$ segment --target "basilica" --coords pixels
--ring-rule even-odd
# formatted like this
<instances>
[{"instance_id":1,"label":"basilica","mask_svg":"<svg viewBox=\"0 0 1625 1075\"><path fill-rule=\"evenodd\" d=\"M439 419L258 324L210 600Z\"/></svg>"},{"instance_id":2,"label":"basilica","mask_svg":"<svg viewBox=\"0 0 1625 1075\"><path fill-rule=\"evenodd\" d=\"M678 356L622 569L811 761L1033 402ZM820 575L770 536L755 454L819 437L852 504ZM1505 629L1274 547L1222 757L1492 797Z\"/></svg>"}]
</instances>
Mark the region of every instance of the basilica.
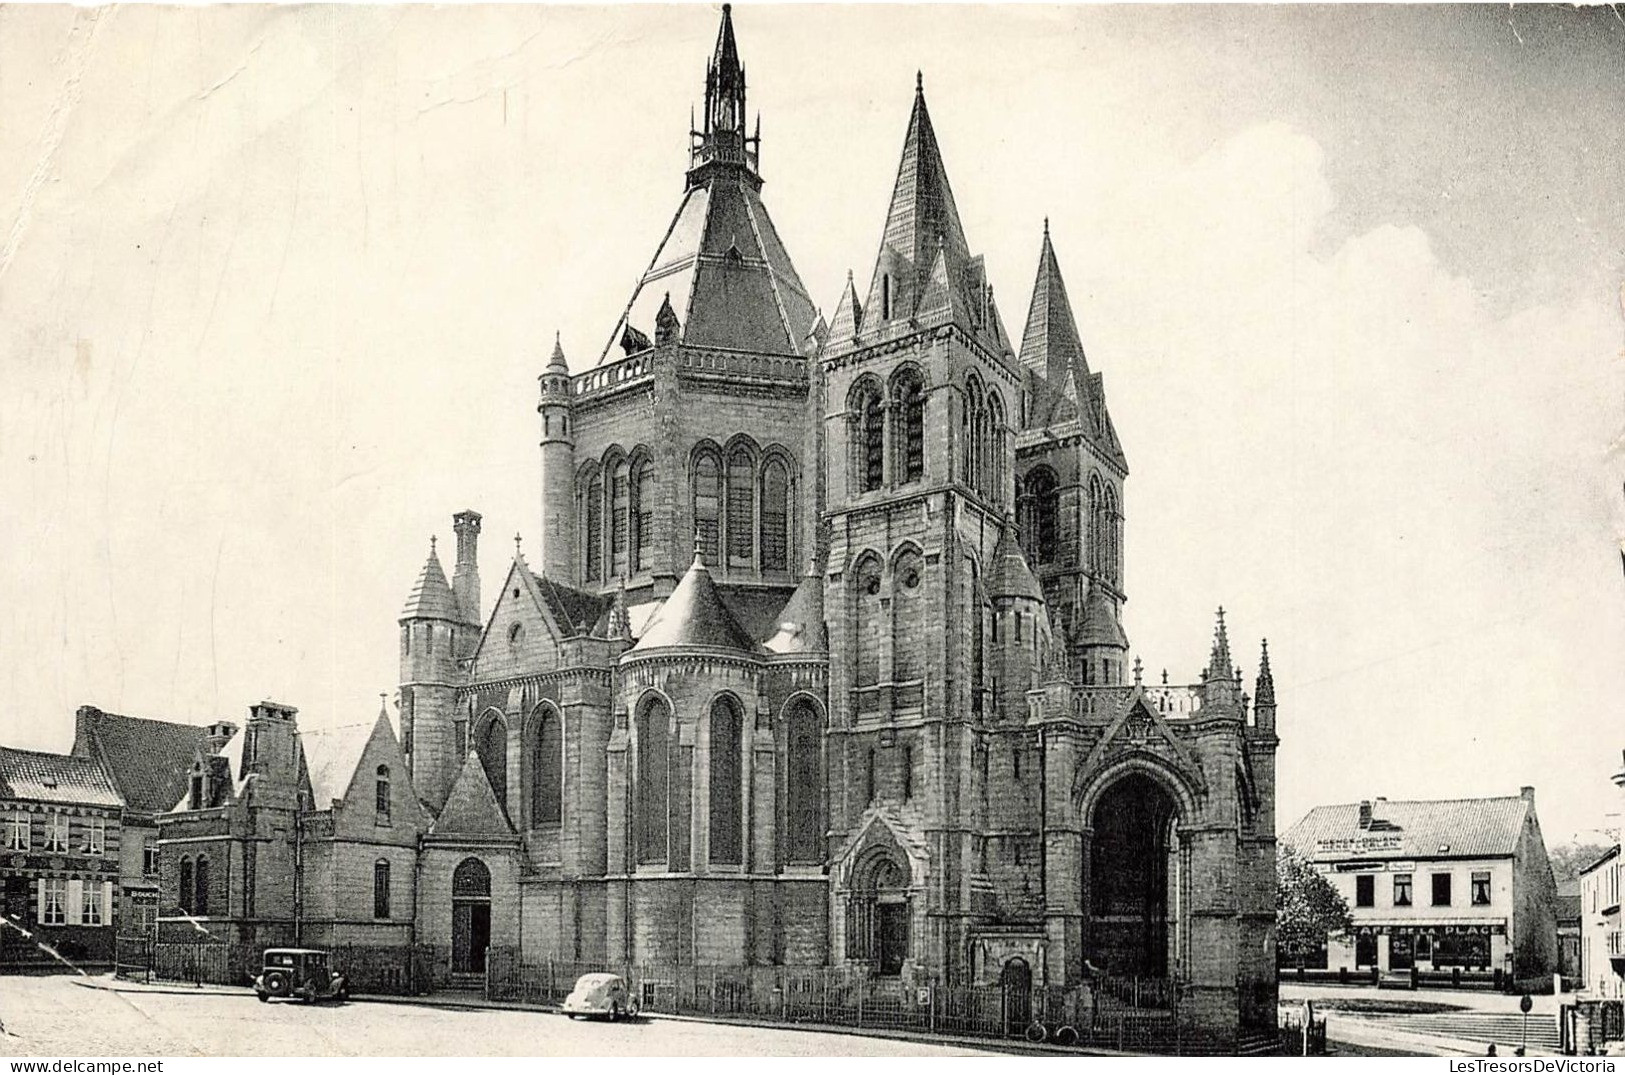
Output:
<instances>
[{"instance_id":1,"label":"basilica","mask_svg":"<svg viewBox=\"0 0 1625 1075\"><path fill-rule=\"evenodd\" d=\"M219 760L199 756L189 796L160 821L171 902L195 902L200 850L216 842L235 880L215 916L298 919L302 942L430 945L439 978L478 973L498 947L523 960L676 967L814 966L908 983L998 983L1019 972L1035 984L1069 986L1100 976L1178 981L1196 1019L1215 1028L1275 1025L1275 700L1267 649L1244 686L1221 611L1197 682L1144 675L1122 627L1126 460L1100 374L1087 360L1046 223L1019 344L1007 334L985 266L964 232L922 87L917 81L872 273L847 280L827 320L811 298L768 212L732 15L724 4L676 212L601 351L572 363L557 343L539 373L540 536L483 586L477 565L482 516L455 514L450 573L432 547L399 619L400 703L341 744L298 732L292 708L263 704ZM291 891L255 897L269 876L291 876Z\"/></svg>"}]
</instances>

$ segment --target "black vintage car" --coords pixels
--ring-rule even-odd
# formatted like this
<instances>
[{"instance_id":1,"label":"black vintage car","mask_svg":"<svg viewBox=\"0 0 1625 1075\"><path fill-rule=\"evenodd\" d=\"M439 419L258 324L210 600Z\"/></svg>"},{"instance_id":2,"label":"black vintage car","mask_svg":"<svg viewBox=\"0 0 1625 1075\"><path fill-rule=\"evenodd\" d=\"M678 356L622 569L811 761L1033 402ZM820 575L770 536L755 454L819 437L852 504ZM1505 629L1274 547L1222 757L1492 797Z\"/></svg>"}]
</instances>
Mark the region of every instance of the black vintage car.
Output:
<instances>
[{"instance_id":1,"label":"black vintage car","mask_svg":"<svg viewBox=\"0 0 1625 1075\"><path fill-rule=\"evenodd\" d=\"M254 979L254 987L259 1001L266 1002L273 998L299 999L308 1003L327 999L342 1001L349 999L345 977L329 967L329 953L323 950L286 948L265 950L262 973Z\"/></svg>"}]
</instances>

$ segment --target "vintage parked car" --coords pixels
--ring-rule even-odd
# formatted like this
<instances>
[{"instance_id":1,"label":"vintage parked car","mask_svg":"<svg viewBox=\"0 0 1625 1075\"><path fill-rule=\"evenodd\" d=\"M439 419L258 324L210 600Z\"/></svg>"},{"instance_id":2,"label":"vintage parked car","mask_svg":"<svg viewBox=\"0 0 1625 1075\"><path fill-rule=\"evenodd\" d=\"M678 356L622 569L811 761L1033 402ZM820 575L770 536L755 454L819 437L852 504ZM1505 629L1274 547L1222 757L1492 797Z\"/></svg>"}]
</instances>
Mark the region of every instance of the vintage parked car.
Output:
<instances>
[{"instance_id":1,"label":"vintage parked car","mask_svg":"<svg viewBox=\"0 0 1625 1075\"><path fill-rule=\"evenodd\" d=\"M625 979L619 975L608 973L590 973L580 977L569 995L561 1005L561 1011L574 1019L592 1015L605 1015L612 1021L635 1017L638 1012L638 1002L631 994Z\"/></svg>"},{"instance_id":2,"label":"vintage parked car","mask_svg":"<svg viewBox=\"0 0 1625 1075\"><path fill-rule=\"evenodd\" d=\"M328 951L312 949L268 949L264 952L262 973L254 979L254 987L259 1001L266 1002L273 998L300 999L308 1003L326 999L343 1001L348 999L347 983L343 975L330 969Z\"/></svg>"}]
</instances>

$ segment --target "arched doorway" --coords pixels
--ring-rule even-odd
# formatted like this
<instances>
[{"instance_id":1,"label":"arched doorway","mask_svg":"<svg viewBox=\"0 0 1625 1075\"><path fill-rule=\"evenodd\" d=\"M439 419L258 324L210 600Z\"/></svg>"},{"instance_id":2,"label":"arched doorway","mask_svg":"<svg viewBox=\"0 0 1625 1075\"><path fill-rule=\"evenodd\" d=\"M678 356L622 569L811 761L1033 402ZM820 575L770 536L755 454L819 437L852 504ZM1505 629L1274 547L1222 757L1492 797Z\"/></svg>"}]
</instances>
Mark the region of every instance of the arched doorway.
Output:
<instances>
[{"instance_id":1,"label":"arched doorway","mask_svg":"<svg viewBox=\"0 0 1625 1075\"><path fill-rule=\"evenodd\" d=\"M489 869L478 858L469 858L457 865L452 878L452 972L457 973L482 973L485 969L486 957L491 935L491 879Z\"/></svg>"},{"instance_id":2,"label":"arched doorway","mask_svg":"<svg viewBox=\"0 0 1625 1075\"><path fill-rule=\"evenodd\" d=\"M1006 962L1000 976L1006 1032L1012 1034L1022 1034L1032 1021L1032 975L1030 966L1023 958L1015 957Z\"/></svg>"},{"instance_id":3,"label":"arched doorway","mask_svg":"<svg viewBox=\"0 0 1625 1075\"><path fill-rule=\"evenodd\" d=\"M910 907L908 893L909 872L887 853L881 853L859 866L855 874L848 916L848 957L871 963L876 974L883 976L898 976L908 956L910 940Z\"/></svg>"},{"instance_id":4,"label":"arched doorway","mask_svg":"<svg viewBox=\"0 0 1625 1075\"><path fill-rule=\"evenodd\" d=\"M1115 975L1161 978L1169 976L1171 948L1177 941L1177 905L1178 883L1177 806L1172 796L1154 779L1136 771L1116 781L1098 797L1090 818L1093 838L1086 905L1090 911L1088 958L1100 971Z\"/></svg>"}]
</instances>

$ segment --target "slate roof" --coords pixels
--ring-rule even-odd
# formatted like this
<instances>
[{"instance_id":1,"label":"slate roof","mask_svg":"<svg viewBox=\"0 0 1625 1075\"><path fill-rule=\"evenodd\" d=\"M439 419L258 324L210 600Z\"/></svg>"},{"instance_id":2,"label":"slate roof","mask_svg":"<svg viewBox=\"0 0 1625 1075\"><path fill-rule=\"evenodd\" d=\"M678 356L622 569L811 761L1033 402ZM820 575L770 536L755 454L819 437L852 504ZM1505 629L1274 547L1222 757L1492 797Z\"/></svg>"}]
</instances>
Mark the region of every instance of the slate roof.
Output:
<instances>
[{"instance_id":1,"label":"slate roof","mask_svg":"<svg viewBox=\"0 0 1625 1075\"><path fill-rule=\"evenodd\" d=\"M1558 882L1556 889L1555 914L1559 925L1577 924L1582 916L1582 905L1579 879Z\"/></svg>"},{"instance_id":2,"label":"slate roof","mask_svg":"<svg viewBox=\"0 0 1625 1075\"><path fill-rule=\"evenodd\" d=\"M477 754L470 752L465 758L463 766L448 795L445 805L429 830L436 834L513 836L513 831L506 818L505 812L498 802Z\"/></svg>"},{"instance_id":3,"label":"slate roof","mask_svg":"<svg viewBox=\"0 0 1625 1075\"><path fill-rule=\"evenodd\" d=\"M110 777L99 763L89 758L0 747L0 798L117 808L124 804Z\"/></svg>"},{"instance_id":4,"label":"slate roof","mask_svg":"<svg viewBox=\"0 0 1625 1075\"><path fill-rule=\"evenodd\" d=\"M1127 648L1128 641L1112 604L1102 588L1091 581L1085 599L1077 643L1081 645L1103 645Z\"/></svg>"},{"instance_id":5,"label":"slate roof","mask_svg":"<svg viewBox=\"0 0 1625 1075\"><path fill-rule=\"evenodd\" d=\"M1512 856L1532 803L1520 796L1445 800L1372 802L1372 822L1369 828L1359 827L1360 803L1319 806L1311 810L1286 833L1282 840L1304 855L1316 860ZM1367 840L1365 847L1319 850L1321 841ZM1373 849L1369 844L1386 838L1394 844L1391 848Z\"/></svg>"},{"instance_id":6,"label":"slate roof","mask_svg":"<svg viewBox=\"0 0 1625 1075\"><path fill-rule=\"evenodd\" d=\"M1020 597L1043 601L1042 590L1034 577L1015 537L1014 528L1007 526L1002 532L994 552L988 583L988 593L994 597Z\"/></svg>"},{"instance_id":7,"label":"slate roof","mask_svg":"<svg viewBox=\"0 0 1625 1075\"><path fill-rule=\"evenodd\" d=\"M1089 372L1085 354L1050 236L1046 219L1038 268L1020 351L1020 358L1023 365L1045 375L1051 385L1060 386L1070 372L1080 385L1087 383Z\"/></svg>"},{"instance_id":8,"label":"slate roof","mask_svg":"<svg viewBox=\"0 0 1625 1075\"><path fill-rule=\"evenodd\" d=\"M537 590L552 616L571 636L592 634L603 622L613 602L613 598L583 591L556 582L532 570L531 575Z\"/></svg>"},{"instance_id":9,"label":"slate roof","mask_svg":"<svg viewBox=\"0 0 1625 1075\"><path fill-rule=\"evenodd\" d=\"M377 726L377 719L324 728L301 728L300 734L315 810L329 809L333 801L344 797L359 762ZM388 720L381 713L379 719Z\"/></svg>"},{"instance_id":10,"label":"slate roof","mask_svg":"<svg viewBox=\"0 0 1625 1075\"><path fill-rule=\"evenodd\" d=\"M198 752L206 747L207 729L203 726L119 715L85 707L80 710L81 727L93 740L94 755L102 761L129 810L156 813L169 810L186 792L189 770Z\"/></svg>"},{"instance_id":11,"label":"slate roof","mask_svg":"<svg viewBox=\"0 0 1625 1075\"><path fill-rule=\"evenodd\" d=\"M777 626L764 643L764 648L773 653L782 654L817 653L827 652L828 647L823 607L823 575L815 561L803 576L799 585L777 616Z\"/></svg>"},{"instance_id":12,"label":"slate roof","mask_svg":"<svg viewBox=\"0 0 1625 1075\"><path fill-rule=\"evenodd\" d=\"M462 617L457 607L455 597L435 551L431 546L431 552L411 592L401 615L402 619L432 618L454 622L462 622Z\"/></svg>"},{"instance_id":13,"label":"slate roof","mask_svg":"<svg viewBox=\"0 0 1625 1075\"><path fill-rule=\"evenodd\" d=\"M755 652L758 648L754 638L739 622L723 601L702 558L696 553L693 562L676 587L647 625L642 636L632 648L632 652L675 647L697 647Z\"/></svg>"}]
</instances>

